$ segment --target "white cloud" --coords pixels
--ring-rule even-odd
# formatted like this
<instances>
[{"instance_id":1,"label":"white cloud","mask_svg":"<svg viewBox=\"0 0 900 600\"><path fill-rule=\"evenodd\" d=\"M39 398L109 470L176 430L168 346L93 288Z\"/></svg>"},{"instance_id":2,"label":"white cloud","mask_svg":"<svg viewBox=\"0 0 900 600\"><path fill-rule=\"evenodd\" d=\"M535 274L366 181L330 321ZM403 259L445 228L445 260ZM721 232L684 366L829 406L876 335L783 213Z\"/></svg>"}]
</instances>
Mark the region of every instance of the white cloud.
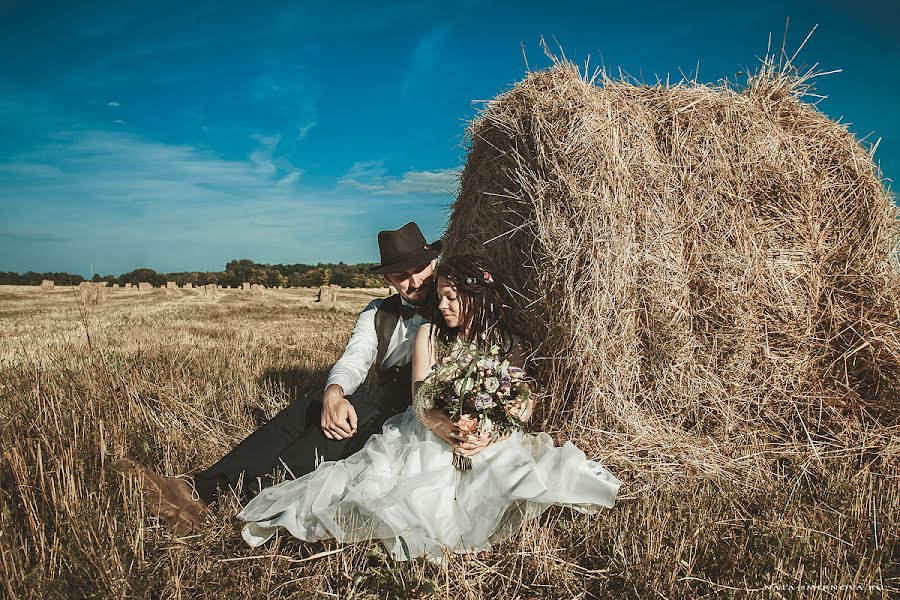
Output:
<instances>
[{"instance_id":1,"label":"white cloud","mask_svg":"<svg viewBox=\"0 0 900 600\"><path fill-rule=\"evenodd\" d=\"M428 171L408 171L400 177L389 177L383 161L366 161L355 163L338 182L358 190L372 193L376 195L396 195L419 194L452 195L456 193L461 169L457 168Z\"/></svg>"},{"instance_id":2,"label":"white cloud","mask_svg":"<svg viewBox=\"0 0 900 600\"><path fill-rule=\"evenodd\" d=\"M302 175L304 171L301 169L297 169L292 171L280 179L278 182L281 185L290 185L298 181Z\"/></svg>"},{"instance_id":3,"label":"white cloud","mask_svg":"<svg viewBox=\"0 0 900 600\"><path fill-rule=\"evenodd\" d=\"M109 101L107 104L107 106L112 107L119 107L120 105L120 103L116 101Z\"/></svg>"},{"instance_id":4,"label":"white cloud","mask_svg":"<svg viewBox=\"0 0 900 600\"><path fill-rule=\"evenodd\" d=\"M314 120L298 128L296 139L299 141L303 140L308 134L311 129L318 124L318 120Z\"/></svg>"},{"instance_id":5,"label":"white cloud","mask_svg":"<svg viewBox=\"0 0 900 600\"><path fill-rule=\"evenodd\" d=\"M363 218L369 207L355 194L301 187L303 169L270 169L271 162L257 156L241 160L227 160L207 151L188 146L164 144L131 134L94 131L57 133L56 140L0 166L4 184L0 189L0 221L17 231L47 235L65 232L67 239L54 245L0 238L3 258L18 269L85 271L91 262L102 272L121 272L145 264L157 269L218 268L228 259L245 256L263 261L286 262L324 259L365 260L370 258L366 241L371 219ZM261 137L259 153L264 154L276 141Z\"/></svg>"}]
</instances>

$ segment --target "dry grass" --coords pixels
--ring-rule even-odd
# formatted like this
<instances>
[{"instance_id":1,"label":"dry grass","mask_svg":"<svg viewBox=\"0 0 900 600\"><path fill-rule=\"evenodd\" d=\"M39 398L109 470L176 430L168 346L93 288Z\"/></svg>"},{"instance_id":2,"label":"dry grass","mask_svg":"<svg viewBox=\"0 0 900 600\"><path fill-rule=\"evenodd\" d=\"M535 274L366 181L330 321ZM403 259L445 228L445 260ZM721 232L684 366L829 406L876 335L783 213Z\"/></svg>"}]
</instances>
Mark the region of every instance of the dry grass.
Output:
<instances>
[{"instance_id":1,"label":"dry grass","mask_svg":"<svg viewBox=\"0 0 900 600\"><path fill-rule=\"evenodd\" d=\"M233 289L211 297L192 290L178 296L121 289L110 293L106 305L83 307L76 293L50 295L25 288L6 288L0 298L0 435L5 442L0 458L0 585L12 598L108 597L441 598L703 597L786 584L879 585L896 590L896 464L885 459L898 444L875 433L851 453L836 444L818 449L819 461L803 446L785 444L778 453L777 494L768 486L749 492L740 482L715 477L714 468L690 485L676 485L658 468L640 476L618 464L616 469L630 478L615 508L590 518L555 509L485 561L467 562L453 556L446 566L388 563L377 544L304 544L284 537L256 551L244 546L233 519L240 506L231 498L215 506L215 522L198 537L174 538L146 514L135 487L109 469L115 458L128 452L173 475L208 465L293 398L318 392L349 334L357 310L385 290L343 290L341 303L328 308L315 304L316 290L271 291L263 303ZM598 445L613 450L594 454L594 458L616 457L628 446L639 459L647 441L598 430ZM845 592L806 592L803 597L847 597ZM821 578L820 568L836 569Z\"/></svg>"},{"instance_id":2,"label":"dry grass","mask_svg":"<svg viewBox=\"0 0 900 600\"><path fill-rule=\"evenodd\" d=\"M867 150L852 135L801 99L813 74L799 75L768 61L744 89L688 83L649 86L582 75L573 64L559 59L551 70L531 74L515 88L488 103L468 132L468 158L444 242L445 254L484 248L514 289L514 302L538 345L536 359L547 396L541 408L546 427L602 458L625 483L626 498L607 517L627 534L607 532L607 538L630 541L611 552L622 565L643 570L657 591L673 596L791 581L812 585L900 585L897 532L900 491L900 281L898 212ZM819 587L809 597L834 597Z\"/></svg>"}]
</instances>

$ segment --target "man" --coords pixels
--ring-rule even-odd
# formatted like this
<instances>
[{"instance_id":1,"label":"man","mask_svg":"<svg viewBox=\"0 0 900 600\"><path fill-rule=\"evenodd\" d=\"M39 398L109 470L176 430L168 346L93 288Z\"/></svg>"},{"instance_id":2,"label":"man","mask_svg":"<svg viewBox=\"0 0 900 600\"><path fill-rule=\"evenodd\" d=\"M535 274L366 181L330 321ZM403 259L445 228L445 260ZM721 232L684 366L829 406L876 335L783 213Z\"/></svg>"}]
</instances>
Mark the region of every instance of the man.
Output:
<instances>
[{"instance_id":1,"label":"man","mask_svg":"<svg viewBox=\"0 0 900 600\"><path fill-rule=\"evenodd\" d=\"M263 425L211 467L194 475L193 487L184 479L162 476L131 458L120 459L116 465L119 470L134 472L138 477L150 509L178 532L194 531L207 515L207 506L226 490L233 488L245 499L272 482L278 471L285 468L297 478L311 471L323 460L338 460L359 451L371 435L381 432L383 423L390 417L405 411L411 402L411 365L414 339L419 326L426 321L435 299L433 272L441 241L428 244L416 224L411 222L399 229L378 232L381 263L370 272L383 274L386 280L397 289L397 294L370 302L360 314L345 350L329 374L321 404L296 400ZM373 366L378 377L378 392L371 395L357 390Z\"/></svg>"}]
</instances>

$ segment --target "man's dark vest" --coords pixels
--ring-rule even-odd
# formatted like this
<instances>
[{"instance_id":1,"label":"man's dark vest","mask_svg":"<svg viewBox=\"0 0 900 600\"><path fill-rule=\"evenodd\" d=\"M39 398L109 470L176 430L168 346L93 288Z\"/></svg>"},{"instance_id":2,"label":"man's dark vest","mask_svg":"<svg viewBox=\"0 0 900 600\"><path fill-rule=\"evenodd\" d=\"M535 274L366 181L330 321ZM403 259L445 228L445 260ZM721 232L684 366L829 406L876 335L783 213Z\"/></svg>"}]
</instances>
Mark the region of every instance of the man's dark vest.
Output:
<instances>
[{"instance_id":1,"label":"man's dark vest","mask_svg":"<svg viewBox=\"0 0 900 600\"><path fill-rule=\"evenodd\" d=\"M382 369L382 364L387 355L388 348L394 331L400 318L401 296L395 293L383 301L376 310L374 320L378 343L377 357L374 365L383 398L396 410L401 411L406 409L411 403L412 363L394 366L386 369Z\"/></svg>"}]
</instances>

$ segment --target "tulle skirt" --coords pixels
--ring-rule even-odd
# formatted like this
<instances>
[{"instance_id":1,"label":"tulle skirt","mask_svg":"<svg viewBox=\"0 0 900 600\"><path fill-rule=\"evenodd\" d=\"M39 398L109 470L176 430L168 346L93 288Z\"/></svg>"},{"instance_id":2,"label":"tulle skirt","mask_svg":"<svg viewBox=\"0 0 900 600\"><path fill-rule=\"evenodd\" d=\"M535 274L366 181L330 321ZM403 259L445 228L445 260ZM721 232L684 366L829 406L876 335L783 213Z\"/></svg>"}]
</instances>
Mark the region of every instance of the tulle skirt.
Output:
<instances>
[{"instance_id":1,"label":"tulle skirt","mask_svg":"<svg viewBox=\"0 0 900 600\"><path fill-rule=\"evenodd\" d=\"M583 452L569 441L557 448L548 434L515 433L473 457L471 470L459 470L452 465L453 455L450 446L421 424L411 409L386 421L381 434L373 435L361 450L344 460L323 463L312 473L265 489L245 506L237 517L246 522L241 535L252 546L262 545L281 528L300 540L315 541L330 538L343 542L379 539L397 561L423 556L440 561L445 549L458 553L480 551L516 532L524 521L535 518L552 505L564 505L580 511L593 512L600 506L612 507L621 482L598 462L587 460Z\"/></svg>"}]
</instances>

